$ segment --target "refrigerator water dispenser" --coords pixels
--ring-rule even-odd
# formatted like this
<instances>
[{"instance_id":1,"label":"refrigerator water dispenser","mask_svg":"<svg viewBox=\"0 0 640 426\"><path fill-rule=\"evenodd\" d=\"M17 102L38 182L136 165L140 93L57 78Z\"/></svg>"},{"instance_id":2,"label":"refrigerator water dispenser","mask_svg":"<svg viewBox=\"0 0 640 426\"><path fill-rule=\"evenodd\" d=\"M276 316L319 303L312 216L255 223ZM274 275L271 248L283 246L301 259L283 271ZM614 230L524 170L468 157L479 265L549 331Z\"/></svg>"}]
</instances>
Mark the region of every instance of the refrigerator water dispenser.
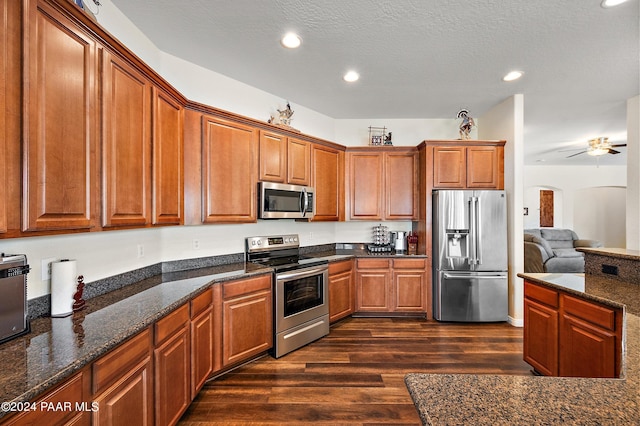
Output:
<instances>
[{"instance_id":1,"label":"refrigerator water dispenser","mask_svg":"<svg viewBox=\"0 0 640 426\"><path fill-rule=\"evenodd\" d=\"M458 259L463 258L468 258L469 254L468 250L469 244L469 230L456 230L446 229L446 242L447 252L446 254L447 258L454 258Z\"/></svg>"}]
</instances>

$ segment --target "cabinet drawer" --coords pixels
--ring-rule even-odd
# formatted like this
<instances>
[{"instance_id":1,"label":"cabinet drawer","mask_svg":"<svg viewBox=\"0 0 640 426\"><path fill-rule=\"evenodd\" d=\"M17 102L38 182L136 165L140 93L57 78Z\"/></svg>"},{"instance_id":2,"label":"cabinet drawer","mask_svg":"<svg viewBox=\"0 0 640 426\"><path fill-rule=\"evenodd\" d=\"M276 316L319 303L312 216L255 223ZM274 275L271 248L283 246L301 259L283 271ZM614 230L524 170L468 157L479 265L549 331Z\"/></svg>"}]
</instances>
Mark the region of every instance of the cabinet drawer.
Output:
<instances>
[{"instance_id":1,"label":"cabinet drawer","mask_svg":"<svg viewBox=\"0 0 640 426\"><path fill-rule=\"evenodd\" d=\"M203 312L212 305L212 289L210 288L203 293L191 300L191 317L192 319L198 316L202 312Z\"/></svg>"},{"instance_id":2,"label":"cabinet drawer","mask_svg":"<svg viewBox=\"0 0 640 426\"><path fill-rule=\"evenodd\" d=\"M227 299L254 292L264 290L271 290L271 275L263 275L255 278L244 280L223 283L223 298Z\"/></svg>"},{"instance_id":3,"label":"cabinet drawer","mask_svg":"<svg viewBox=\"0 0 640 426\"><path fill-rule=\"evenodd\" d=\"M426 258L417 258L415 259L393 259L393 269L411 269L424 270L426 267Z\"/></svg>"},{"instance_id":4,"label":"cabinet drawer","mask_svg":"<svg viewBox=\"0 0 640 426\"><path fill-rule=\"evenodd\" d=\"M600 305L575 298L570 296L562 295L562 301L564 312L571 315L582 319L610 330L615 331L615 318L616 312L614 309L606 307Z\"/></svg>"},{"instance_id":5,"label":"cabinet drawer","mask_svg":"<svg viewBox=\"0 0 640 426\"><path fill-rule=\"evenodd\" d=\"M126 342L111 351L105 356L93 363L92 369L92 374L93 394L97 394L110 385L124 373L131 369L143 358L150 356L151 344L151 334L150 329L146 329Z\"/></svg>"},{"instance_id":6,"label":"cabinet drawer","mask_svg":"<svg viewBox=\"0 0 640 426\"><path fill-rule=\"evenodd\" d=\"M352 269L352 265L353 265L351 260L347 261L345 261L330 263L329 266L329 275L333 275L345 272L351 271Z\"/></svg>"},{"instance_id":7,"label":"cabinet drawer","mask_svg":"<svg viewBox=\"0 0 640 426\"><path fill-rule=\"evenodd\" d=\"M388 269L390 266L390 260L386 258L380 259L357 259L357 269Z\"/></svg>"},{"instance_id":8,"label":"cabinet drawer","mask_svg":"<svg viewBox=\"0 0 640 426\"><path fill-rule=\"evenodd\" d=\"M555 308L559 307L559 296L558 292L553 290L542 287L531 283L532 282L525 281L525 286L524 293L526 298L540 302L549 306L555 307Z\"/></svg>"},{"instance_id":9,"label":"cabinet drawer","mask_svg":"<svg viewBox=\"0 0 640 426\"><path fill-rule=\"evenodd\" d=\"M155 323L155 345L158 346L177 331L185 326L189 321L189 307L186 303L168 315Z\"/></svg>"}]
</instances>

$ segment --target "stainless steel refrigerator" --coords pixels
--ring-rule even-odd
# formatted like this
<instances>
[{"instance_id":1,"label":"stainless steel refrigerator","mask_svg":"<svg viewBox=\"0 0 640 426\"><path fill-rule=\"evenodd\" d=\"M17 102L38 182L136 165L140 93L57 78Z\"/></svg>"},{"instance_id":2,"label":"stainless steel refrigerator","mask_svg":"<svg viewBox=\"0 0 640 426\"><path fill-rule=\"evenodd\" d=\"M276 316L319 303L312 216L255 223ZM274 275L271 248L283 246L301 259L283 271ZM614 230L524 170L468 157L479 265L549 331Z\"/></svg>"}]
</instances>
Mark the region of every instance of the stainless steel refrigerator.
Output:
<instances>
[{"instance_id":1,"label":"stainless steel refrigerator","mask_svg":"<svg viewBox=\"0 0 640 426\"><path fill-rule=\"evenodd\" d=\"M508 312L508 283L506 193L501 190L441 190L433 192L432 250L433 280L433 305L434 319L442 321L481 322L507 321Z\"/></svg>"}]
</instances>

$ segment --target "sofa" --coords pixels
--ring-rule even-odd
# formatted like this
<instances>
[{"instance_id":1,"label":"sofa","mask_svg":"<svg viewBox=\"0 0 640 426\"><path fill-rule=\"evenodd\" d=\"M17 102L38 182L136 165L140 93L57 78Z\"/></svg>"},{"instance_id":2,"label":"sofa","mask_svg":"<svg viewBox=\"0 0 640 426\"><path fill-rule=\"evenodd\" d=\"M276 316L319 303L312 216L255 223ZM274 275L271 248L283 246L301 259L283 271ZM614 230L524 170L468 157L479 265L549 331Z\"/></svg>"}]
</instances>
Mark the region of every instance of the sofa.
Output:
<instances>
[{"instance_id":1,"label":"sofa","mask_svg":"<svg viewBox=\"0 0 640 426\"><path fill-rule=\"evenodd\" d=\"M524 246L525 272L534 273L584 273L584 253L576 251L576 247L602 247L600 241L579 239L576 233L569 229L547 228L539 229L524 229Z\"/></svg>"}]
</instances>

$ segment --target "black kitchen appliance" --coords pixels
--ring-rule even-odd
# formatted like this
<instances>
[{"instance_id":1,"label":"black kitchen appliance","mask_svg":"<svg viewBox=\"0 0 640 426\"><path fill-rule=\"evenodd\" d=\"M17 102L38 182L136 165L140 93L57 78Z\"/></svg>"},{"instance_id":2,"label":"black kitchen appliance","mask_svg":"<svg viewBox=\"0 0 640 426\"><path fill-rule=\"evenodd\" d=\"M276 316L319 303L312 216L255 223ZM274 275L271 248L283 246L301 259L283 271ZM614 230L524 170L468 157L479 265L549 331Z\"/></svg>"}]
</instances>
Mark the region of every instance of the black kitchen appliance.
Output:
<instances>
[{"instance_id":1,"label":"black kitchen appliance","mask_svg":"<svg viewBox=\"0 0 640 426\"><path fill-rule=\"evenodd\" d=\"M27 318L27 309L26 305L27 301L27 274L30 270L25 254L12 255L3 253L0 258L0 343L29 332L29 324Z\"/></svg>"},{"instance_id":2,"label":"black kitchen appliance","mask_svg":"<svg viewBox=\"0 0 640 426\"><path fill-rule=\"evenodd\" d=\"M328 274L328 261L316 258L301 256L299 249L299 238L297 234L276 236L254 237L246 238L246 261L256 263L273 268L274 330L274 345L272 351L273 356L277 358L324 336L329 333Z\"/></svg>"}]
</instances>

